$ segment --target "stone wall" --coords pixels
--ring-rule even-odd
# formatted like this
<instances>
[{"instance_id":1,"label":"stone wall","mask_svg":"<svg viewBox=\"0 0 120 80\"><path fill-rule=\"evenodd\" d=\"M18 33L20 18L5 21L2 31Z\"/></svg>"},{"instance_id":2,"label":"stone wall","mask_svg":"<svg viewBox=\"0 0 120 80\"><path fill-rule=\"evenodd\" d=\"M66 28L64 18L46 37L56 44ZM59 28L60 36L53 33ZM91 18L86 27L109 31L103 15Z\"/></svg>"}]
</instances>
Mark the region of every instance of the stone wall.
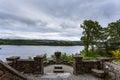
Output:
<instances>
[{"instance_id":1,"label":"stone wall","mask_svg":"<svg viewBox=\"0 0 120 80\"><path fill-rule=\"evenodd\" d=\"M96 60L83 60L79 61L74 61L73 66L74 64L73 70L74 68L74 72L73 73L77 75L78 74L86 73L90 73L91 71L91 69L96 68L94 69L99 69L100 67L99 68L100 64L100 61Z\"/></svg>"},{"instance_id":2,"label":"stone wall","mask_svg":"<svg viewBox=\"0 0 120 80\"><path fill-rule=\"evenodd\" d=\"M102 58L100 57L95 60L84 60L83 61L82 56L78 55L74 56L74 60L73 62L63 61L60 60L60 56L60 54L62 53L58 52L57 51L56 56L59 56L59 57L56 57L56 60L43 61L43 57L41 56L37 56L32 59L33 60L25 59L20 59L20 57L13 57L7 58L7 62L8 60L9 62L8 64L17 70L24 73L34 73L43 74L44 72L44 67L51 65L58 64L63 64L68 65L73 67L73 73L75 74L90 73L91 71L91 69L103 69L103 63L107 61L111 61L110 60L109 58Z\"/></svg>"},{"instance_id":3,"label":"stone wall","mask_svg":"<svg viewBox=\"0 0 120 80\"><path fill-rule=\"evenodd\" d=\"M42 56L38 56L34 57L35 58L31 60L29 59L20 59L20 57L15 56L11 57L10 57L5 60L9 61L9 63L8 64L17 70L24 73L34 73L43 74L44 72L44 71L43 68L44 70L43 65L43 57Z\"/></svg>"},{"instance_id":4,"label":"stone wall","mask_svg":"<svg viewBox=\"0 0 120 80\"><path fill-rule=\"evenodd\" d=\"M60 64L68 65L69 66L73 66L73 62L63 61L59 60L61 59L57 59L54 61L55 60L43 61L43 57L41 56L37 56L32 59L19 59L21 58L17 56L13 56L5 59L7 60L7 61L9 65L16 69L17 70L24 73L34 73L32 74L36 73L43 74L44 72L44 67L51 65ZM59 56L58 58L60 58Z\"/></svg>"},{"instance_id":5,"label":"stone wall","mask_svg":"<svg viewBox=\"0 0 120 80\"><path fill-rule=\"evenodd\" d=\"M112 76L115 80L120 80L120 65L117 65L113 63L109 62L105 62L104 64L104 68L103 66L105 72L109 74L108 75Z\"/></svg>"},{"instance_id":6,"label":"stone wall","mask_svg":"<svg viewBox=\"0 0 120 80\"><path fill-rule=\"evenodd\" d=\"M24 75L20 73L5 63L1 61L0 62L0 80L26 80L28 79L24 76L22 76Z\"/></svg>"},{"instance_id":7,"label":"stone wall","mask_svg":"<svg viewBox=\"0 0 120 80\"><path fill-rule=\"evenodd\" d=\"M103 69L103 63L110 60L111 59L105 58L98 58L95 60L83 60L82 57L83 56L77 55L75 57L74 55L73 69L74 69L73 73L77 75L78 74L87 73L91 73L91 69Z\"/></svg>"},{"instance_id":8,"label":"stone wall","mask_svg":"<svg viewBox=\"0 0 120 80\"><path fill-rule=\"evenodd\" d=\"M34 73L34 68L35 70L34 66L35 68L34 64L34 60L20 59L18 60L17 60L15 65L15 69L21 72L28 73Z\"/></svg>"}]
</instances>

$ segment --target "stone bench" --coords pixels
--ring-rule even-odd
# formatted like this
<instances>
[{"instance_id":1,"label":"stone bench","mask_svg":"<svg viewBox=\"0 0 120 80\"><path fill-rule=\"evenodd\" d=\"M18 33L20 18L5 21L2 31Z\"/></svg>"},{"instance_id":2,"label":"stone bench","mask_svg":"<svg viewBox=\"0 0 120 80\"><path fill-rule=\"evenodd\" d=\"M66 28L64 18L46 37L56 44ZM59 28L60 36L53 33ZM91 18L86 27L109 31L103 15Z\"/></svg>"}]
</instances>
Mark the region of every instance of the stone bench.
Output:
<instances>
[{"instance_id":1,"label":"stone bench","mask_svg":"<svg viewBox=\"0 0 120 80\"><path fill-rule=\"evenodd\" d=\"M93 69L91 70L93 74L94 75L101 78L105 77L105 72L103 70Z\"/></svg>"},{"instance_id":2,"label":"stone bench","mask_svg":"<svg viewBox=\"0 0 120 80\"><path fill-rule=\"evenodd\" d=\"M63 73L64 71L62 66L58 65L57 64L54 68L53 72L56 73Z\"/></svg>"}]
</instances>

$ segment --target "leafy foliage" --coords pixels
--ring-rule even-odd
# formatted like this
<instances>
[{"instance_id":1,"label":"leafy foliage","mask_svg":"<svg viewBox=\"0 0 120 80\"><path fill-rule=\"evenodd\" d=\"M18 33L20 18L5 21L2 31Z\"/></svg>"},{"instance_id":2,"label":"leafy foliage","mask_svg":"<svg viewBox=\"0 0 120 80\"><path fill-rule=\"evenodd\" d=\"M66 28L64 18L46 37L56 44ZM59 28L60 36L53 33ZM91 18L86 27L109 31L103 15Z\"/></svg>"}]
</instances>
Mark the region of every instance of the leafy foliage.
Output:
<instances>
[{"instance_id":1,"label":"leafy foliage","mask_svg":"<svg viewBox=\"0 0 120 80\"><path fill-rule=\"evenodd\" d=\"M61 60L66 61L73 61L73 55L68 55L65 53L61 55Z\"/></svg>"},{"instance_id":2,"label":"leafy foliage","mask_svg":"<svg viewBox=\"0 0 120 80\"><path fill-rule=\"evenodd\" d=\"M30 56L27 58L30 60L32 60L32 57Z\"/></svg>"},{"instance_id":3,"label":"leafy foliage","mask_svg":"<svg viewBox=\"0 0 120 80\"><path fill-rule=\"evenodd\" d=\"M120 44L120 20L119 20L115 22L113 22L109 24L108 25L107 27L103 27L100 25L99 24L97 21L87 20L85 20L81 26L82 29L83 27L83 37L82 35L81 40L84 44L85 50L84 52L85 56L90 56L95 54L96 48L98 52L96 53L99 55L106 56L111 55L109 51L111 50L115 50L120 48L119 46Z\"/></svg>"},{"instance_id":4,"label":"leafy foliage","mask_svg":"<svg viewBox=\"0 0 120 80\"><path fill-rule=\"evenodd\" d=\"M120 60L116 61L115 63L120 65Z\"/></svg>"},{"instance_id":5,"label":"leafy foliage","mask_svg":"<svg viewBox=\"0 0 120 80\"><path fill-rule=\"evenodd\" d=\"M111 51L111 52L115 58L120 58L120 50L115 50Z\"/></svg>"},{"instance_id":6,"label":"leafy foliage","mask_svg":"<svg viewBox=\"0 0 120 80\"><path fill-rule=\"evenodd\" d=\"M83 59L87 59L88 58L93 59L101 55L98 54L98 49L93 49L95 50L89 49L89 55L89 56L85 54L87 54L85 50L80 51L80 53L83 57Z\"/></svg>"},{"instance_id":7,"label":"leafy foliage","mask_svg":"<svg viewBox=\"0 0 120 80\"><path fill-rule=\"evenodd\" d=\"M43 60L46 61L48 60L46 52L43 56Z\"/></svg>"},{"instance_id":8,"label":"leafy foliage","mask_svg":"<svg viewBox=\"0 0 120 80\"><path fill-rule=\"evenodd\" d=\"M120 20L118 20L118 21L110 23L108 26L110 39L112 42L118 42L120 39Z\"/></svg>"},{"instance_id":9,"label":"leafy foliage","mask_svg":"<svg viewBox=\"0 0 120 80\"><path fill-rule=\"evenodd\" d=\"M100 37L101 32L99 31L103 29L102 28L97 21L87 20L85 20L81 26L82 29L83 27L83 31L84 30L82 34L84 35L81 37L81 39L84 44L86 52L86 55L90 56L88 55L90 54L89 51L90 46L94 52L94 45L96 44Z\"/></svg>"},{"instance_id":10,"label":"leafy foliage","mask_svg":"<svg viewBox=\"0 0 120 80\"><path fill-rule=\"evenodd\" d=\"M65 53L62 53L61 56L61 60L64 61L70 61L68 62L73 61L73 55L69 55ZM55 55L51 55L52 60L55 60Z\"/></svg>"}]
</instances>

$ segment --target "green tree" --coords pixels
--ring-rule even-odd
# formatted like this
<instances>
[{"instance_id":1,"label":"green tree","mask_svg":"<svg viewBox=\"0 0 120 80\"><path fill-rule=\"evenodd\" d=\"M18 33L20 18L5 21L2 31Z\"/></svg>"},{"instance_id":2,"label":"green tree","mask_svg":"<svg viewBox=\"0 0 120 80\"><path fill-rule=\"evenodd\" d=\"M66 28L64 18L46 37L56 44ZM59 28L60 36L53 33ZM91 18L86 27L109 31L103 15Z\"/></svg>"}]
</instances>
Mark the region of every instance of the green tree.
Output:
<instances>
[{"instance_id":1,"label":"green tree","mask_svg":"<svg viewBox=\"0 0 120 80\"><path fill-rule=\"evenodd\" d=\"M120 20L118 20L118 21L110 23L109 25L108 23L109 35L110 39L109 39L111 42L116 43L120 42Z\"/></svg>"},{"instance_id":2,"label":"green tree","mask_svg":"<svg viewBox=\"0 0 120 80\"><path fill-rule=\"evenodd\" d=\"M99 51L100 51L100 55L101 55L101 53L108 53L108 48L110 47L108 45L109 32L107 27L106 28L102 28L99 30L99 36L98 36L98 40L96 46L97 46ZM104 48L104 50L102 50ZM103 52L103 51L105 51ZM102 48L102 49L101 49ZM102 52L101 51L102 51Z\"/></svg>"},{"instance_id":3,"label":"green tree","mask_svg":"<svg viewBox=\"0 0 120 80\"><path fill-rule=\"evenodd\" d=\"M85 20L81 26L82 29L83 27L83 34L82 32L83 36L82 35L81 39L85 47L86 55L89 56L89 48L92 48L94 51L94 46L99 39L100 38L99 34L100 36L100 31L102 28L97 21L87 20Z\"/></svg>"},{"instance_id":4,"label":"green tree","mask_svg":"<svg viewBox=\"0 0 120 80\"><path fill-rule=\"evenodd\" d=\"M118 21L110 23L109 25L108 23L109 36L109 40L108 41L110 45L111 49L115 49L119 48L120 40L120 20L118 20Z\"/></svg>"}]
</instances>

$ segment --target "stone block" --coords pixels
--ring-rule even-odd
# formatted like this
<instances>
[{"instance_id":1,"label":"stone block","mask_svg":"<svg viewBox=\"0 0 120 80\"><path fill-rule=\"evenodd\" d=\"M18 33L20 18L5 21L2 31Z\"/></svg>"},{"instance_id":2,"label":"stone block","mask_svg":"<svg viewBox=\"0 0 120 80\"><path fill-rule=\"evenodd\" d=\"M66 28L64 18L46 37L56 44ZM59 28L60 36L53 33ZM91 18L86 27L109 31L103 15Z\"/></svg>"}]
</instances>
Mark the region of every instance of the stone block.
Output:
<instances>
[{"instance_id":1,"label":"stone block","mask_svg":"<svg viewBox=\"0 0 120 80\"><path fill-rule=\"evenodd\" d=\"M80 55L75 55L74 58L75 61L78 62L82 61L83 57Z\"/></svg>"},{"instance_id":2,"label":"stone block","mask_svg":"<svg viewBox=\"0 0 120 80\"><path fill-rule=\"evenodd\" d=\"M21 58L18 56L13 56L5 59L8 61L15 61Z\"/></svg>"},{"instance_id":3,"label":"stone block","mask_svg":"<svg viewBox=\"0 0 120 80\"><path fill-rule=\"evenodd\" d=\"M105 72L103 70L93 69L91 70L93 74L94 75L101 78L105 77Z\"/></svg>"}]
</instances>

